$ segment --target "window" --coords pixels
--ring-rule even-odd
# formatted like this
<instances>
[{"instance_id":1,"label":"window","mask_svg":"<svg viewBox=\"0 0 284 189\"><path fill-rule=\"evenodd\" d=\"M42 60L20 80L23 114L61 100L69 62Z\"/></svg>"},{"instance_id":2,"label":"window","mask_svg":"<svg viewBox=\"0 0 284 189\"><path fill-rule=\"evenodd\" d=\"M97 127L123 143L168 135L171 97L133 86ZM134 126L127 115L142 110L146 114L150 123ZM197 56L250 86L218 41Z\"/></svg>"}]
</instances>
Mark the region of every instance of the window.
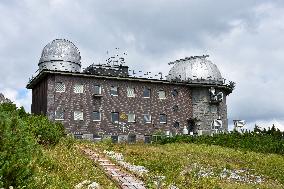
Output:
<instances>
[{"instance_id":1,"label":"window","mask_svg":"<svg viewBox=\"0 0 284 189\"><path fill-rule=\"evenodd\" d=\"M212 105L211 107L210 105L210 112L213 113L217 113L217 106L216 105Z\"/></svg>"},{"instance_id":2,"label":"window","mask_svg":"<svg viewBox=\"0 0 284 189\"><path fill-rule=\"evenodd\" d=\"M127 90L127 97L135 97L135 95L134 90L135 92L134 88L130 87L128 87Z\"/></svg>"},{"instance_id":3,"label":"window","mask_svg":"<svg viewBox=\"0 0 284 189\"><path fill-rule=\"evenodd\" d=\"M93 121L101 121L101 113L98 111L93 111Z\"/></svg>"},{"instance_id":4,"label":"window","mask_svg":"<svg viewBox=\"0 0 284 189\"><path fill-rule=\"evenodd\" d=\"M144 88L143 95L144 98L150 98L151 90L148 88Z\"/></svg>"},{"instance_id":5,"label":"window","mask_svg":"<svg viewBox=\"0 0 284 189\"><path fill-rule=\"evenodd\" d=\"M58 92L65 92L65 84L61 82L56 82L55 85L55 91Z\"/></svg>"},{"instance_id":6,"label":"window","mask_svg":"<svg viewBox=\"0 0 284 189\"><path fill-rule=\"evenodd\" d=\"M116 86L112 86L111 89L110 93L112 97L113 96L118 96L118 87Z\"/></svg>"},{"instance_id":7,"label":"window","mask_svg":"<svg viewBox=\"0 0 284 189\"><path fill-rule=\"evenodd\" d=\"M131 113L129 113L128 116L128 122L135 122L135 114Z\"/></svg>"},{"instance_id":8,"label":"window","mask_svg":"<svg viewBox=\"0 0 284 189\"><path fill-rule=\"evenodd\" d=\"M166 98L165 91L164 90L160 90L159 92L158 90L158 98L161 99L165 99Z\"/></svg>"},{"instance_id":9,"label":"window","mask_svg":"<svg viewBox=\"0 0 284 189\"><path fill-rule=\"evenodd\" d=\"M160 114L160 115L159 119L160 123L166 123L167 121L167 116L164 114Z\"/></svg>"},{"instance_id":10,"label":"window","mask_svg":"<svg viewBox=\"0 0 284 189\"><path fill-rule=\"evenodd\" d=\"M81 111L74 111L74 120L83 120L83 112Z\"/></svg>"},{"instance_id":11,"label":"window","mask_svg":"<svg viewBox=\"0 0 284 189\"><path fill-rule=\"evenodd\" d=\"M81 84L75 84L74 89L74 93L83 93L84 89L83 85Z\"/></svg>"},{"instance_id":12,"label":"window","mask_svg":"<svg viewBox=\"0 0 284 189\"><path fill-rule=\"evenodd\" d=\"M55 120L64 120L64 111L61 109L57 109L55 112Z\"/></svg>"},{"instance_id":13,"label":"window","mask_svg":"<svg viewBox=\"0 0 284 189\"><path fill-rule=\"evenodd\" d=\"M112 111L111 116L112 123L118 123L119 121L119 113L117 112L113 112Z\"/></svg>"},{"instance_id":14,"label":"window","mask_svg":"<svg viewBox=\"0 0 284 189\"><path fill-rule=\"evenodd\" d=\"M178 111L179 107L176 105L173 106L173 111L176 112Z\"/></svg>"},{"instance_id":15,"label":"window","mask_svg":"<svg viewBox=\"0 0 284 189\"><path fill-rule=\"evenodd\" d=\"M175 97L178 96L178 92L177 89L175 89L172 91L172 95Z\"/></svg>"},{"instance_id":16,"label":"window","mask_svg":"<svg viewBox=\"0 0 284 189\"><path fill-rule=\"evenodd\" d=\"M96 95L100 95L101 93L101 86L99 85L94 85L94 94Z\"/></svg>"},{"instance_id":17,"label":"window","mask_svg":"<svg viewBox=\"0 0 284 189\"><path fill-rule=\"evenodd\" d=\"M179 128L180 125L179 122L175 122L173 126L175 127L173 128Z\"/></svg>"},{"instance_id":18,"label":"window","mask_svg":"<svg viewBox=\"0 0 284 189\"><path fill-rule=\"evenodd\" d=\"M144 123L151 123L151 115L149 114L143 114L143 119Z\"/></svg>"}]
</instances>

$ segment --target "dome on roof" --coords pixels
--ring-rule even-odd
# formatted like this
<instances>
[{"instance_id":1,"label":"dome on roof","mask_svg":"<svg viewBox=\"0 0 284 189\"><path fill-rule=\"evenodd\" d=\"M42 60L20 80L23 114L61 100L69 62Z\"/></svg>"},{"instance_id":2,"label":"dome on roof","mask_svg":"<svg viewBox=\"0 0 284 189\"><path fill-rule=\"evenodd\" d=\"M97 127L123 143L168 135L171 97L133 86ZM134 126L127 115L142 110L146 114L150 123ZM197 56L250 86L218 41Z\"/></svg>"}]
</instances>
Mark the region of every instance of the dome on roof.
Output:
<instances>
[{"instance_id":1,"label":"dome on roof","mask_svg":"<svg viewBox=\"0 0 284 189\"><path fill-rule=\"evenodd\" d=\"M74 72L79 72L81 67L81 58L80 53L78 49L71 41L64 39L56 39L46 45L43 50L39 62L39 69L40 71L44 69L53 70L67 71Z\"/></svg>"},{"instance_id":2,"label":"dome on roof","mask_svg":"<svg viewBox=\"0 0 284 189\"><path fill-rule=\"evenodd\" d=\"M178 60L174 62L175 64L171 69L167 77L167 80L171 81L175 80L180 81L189 81L196 80L196 81L208 83L209 82L222 83L223 79L219 70L216 65L211 62L211 61L205 58L209 56L194 56L192 57L186 57L188 58Z\"/></svg>"}]
</instances>

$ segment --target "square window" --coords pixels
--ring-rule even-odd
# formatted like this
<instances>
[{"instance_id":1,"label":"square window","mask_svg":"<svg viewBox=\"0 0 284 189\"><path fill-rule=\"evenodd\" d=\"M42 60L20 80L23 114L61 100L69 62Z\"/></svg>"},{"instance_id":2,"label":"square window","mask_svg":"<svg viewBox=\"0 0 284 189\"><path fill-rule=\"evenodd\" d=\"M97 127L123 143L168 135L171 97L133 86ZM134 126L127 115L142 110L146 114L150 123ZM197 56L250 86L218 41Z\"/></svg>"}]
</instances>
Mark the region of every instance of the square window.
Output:
<instances>
[{"instance_id":1,"label":"square window","mask_svg":"<svg viewBox=\"0 0 284 189\"><path fill-rule=\"evenodd\" d=\"M146 123L151 123L151 115L149 114L143 114L143 122Z\"/></svg>"},{"instance_id":2,"label":"square window","mask_svg":"<svg viewBox=\"0 0 284 189\"><path fill-rule=\"evenodd\" d=\"M172 91L172 95L175 97L178 96L178 92L177 89L175 89Z\"/></svg>"},{"instance_id":3,"label":"square window","mask_svg":"<svg viewBox=\"0 0 284 189\"><path fill-rule=\"evenodd\" d=\"M99 85L94 85L94 94L96 95L100 95L101 93L101 86Z\"/></svg>"},{"instance_id":4,"label":"square window","mask_svg":"<svg viewBox=\"0 0 284 189\"><path fill-rule=\"evenodd\" d=\"M83 120L83 112L81 111L74 111L74 120Z\"/></svg>"},{"instance_id":5,"label":"square window","mask_svg":"<svg viewBox=\"0 0 284 189\"><path fill-rule=\"evenodd\" d=\"M143 95L144 98L150 98L151 91L152 90L148 88L144 88Z\"/></svg>"},{"instance_id":6,"label":"square window","mask_svg":"<svg viewBox=\"0 0 284 189\"><path fill-rule=\"evenodd\" d=\"M55 85L55 91L58 92L65 92L65 84L61 82L56 82Z\"/></svg>"},{"instance_id":7,"label":"square window","mask_svg":"<svg viewBox=\"0 0 284 189\"><path fill-rule=\"evenodd\" d=\"M210 105L210 112L213 113L217 113L217 106L216 105L212 105L211 107Z\"/></svg>"},{"instance_id":8,"label":"square window","mask_svg":"<svg viewBox=\"0 0 284 189\"><path fill-rule=\"evenodd\" d=\"M111 96L118 96L118 87L116 86L112 86L110 92Z\"/></svg>"},{"instance_id":9,"label":"square window","mask_svg":"<svg viewBox=\"0 0 284 189\"><path fill-rule=\"evenodd\" d=\"M158 98L161 99L165 99L166 97L165 91L164 90L160 90L159 92L158 90Z\"/></svg>"},{"instance_id":10,"label":"square window","mask_svg":"<svg viewBox=\"0 0 284 189\"><path fill-rule=\"evenodd\" d=\"M64 120L64 111L61 109L57 109L55 112L55 120Z\"/></svg>"},{"instance_id":11,"label":"square window","mask_svg":"<svg viewBox=\"0 0 284 189\"><path fill-rule=\"evenodd\" d=\"M113 112L112 111L111 116L112 123L118 123L119 121L119 113L117 112Z\"/></svg>"},{"instance_id":12,"label":"square window","mask_svg":"<svg viewBox=\"0 0 284 189\"><path fill-rule=\"evenodd\" d=\"M134 88L128 87L127 88L127 97L135 97L135 95L134 90L135 92Z\"/></svg>"},{"instance_id":13,"label":"square window","mask_svg":"<svg viewBox=\"0 0 284 189\"><path fill-rule=\"evenodd\" d=\"M81 84L75 84L74 87L74 93L83 93L84 89L83 85Z\"/></svg>"},{"instance_id":14,"label":"square window","mask_svg":"<svg viewBox=\"0 0 284 189\"><path fill-rule=\"evenodd\" d=\"M135 114L131 113L129 113L128 116L128 122L135 122Z\"/></svg>"},{"instance_id":15,"label":"square window","mask_svg":"<svg viewBox=\"0 0 284 189\"><path fill-rule=\"evenodd\" d=\"M160 115L159 119L160 123L167 123L167 118L166 114L160 114Z\"/></svg>"},{"instance_id":16,"label":"square window","mask_svg":"<svg viewBox=\"0 0 284 189\"><path fill-rule=\"evenodd\" d=\"M101 113L98 111L93 111L93 121L101 121Z\"/></svg>"}]
</instances>

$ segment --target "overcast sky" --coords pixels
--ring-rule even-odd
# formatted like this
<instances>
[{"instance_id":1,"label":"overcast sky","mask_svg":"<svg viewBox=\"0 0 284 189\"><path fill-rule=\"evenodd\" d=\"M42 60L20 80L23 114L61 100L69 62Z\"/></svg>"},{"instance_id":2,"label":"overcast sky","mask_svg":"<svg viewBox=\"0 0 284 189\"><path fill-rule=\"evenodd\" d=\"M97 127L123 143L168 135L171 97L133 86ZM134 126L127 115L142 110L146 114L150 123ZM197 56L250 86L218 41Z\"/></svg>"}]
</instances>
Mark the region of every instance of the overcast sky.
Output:
<instances>
[{"instance_id":1,"label":"overcast sky","mask_svg":"<svg viewBox=\"0 0 284 189\"><path fill-rule=\"evenodd\" d=\"M23 0L19 1L7 0L0 0L0 74L1 78L0 91L6 96L30 111L31 97L31 91L25 89L28 80L38 68L38 63L43 47L52 40L58 38L65 38L73 42L81 52L83 68L92 63L102 62L106 56L106 51L112 51L116 46L128 53L127 63L132 69L167 73L171 67L166 63L187 56L209 54L209 59L219 67L223 77L237 83L236 88L228 98L228 117L231 125L233 119L244 119L251 128L255 123L261 126L270 126L274 123L284 131L284 105L283 101L284 91L284 2L279 0L270 1L254 0L215 0L99 0Z\"/></svg>"}]
</instances>

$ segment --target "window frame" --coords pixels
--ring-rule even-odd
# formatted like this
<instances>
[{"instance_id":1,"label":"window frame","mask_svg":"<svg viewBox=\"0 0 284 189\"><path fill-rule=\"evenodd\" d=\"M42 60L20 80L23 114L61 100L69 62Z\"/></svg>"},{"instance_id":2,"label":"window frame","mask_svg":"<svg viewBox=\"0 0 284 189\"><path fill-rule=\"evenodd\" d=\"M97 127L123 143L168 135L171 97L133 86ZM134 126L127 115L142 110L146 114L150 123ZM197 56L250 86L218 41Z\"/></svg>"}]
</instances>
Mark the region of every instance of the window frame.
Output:
<instances>
[{"instance_id":1,"label":"window frame","mask_svg":"<svg viewBox=\"0 0 284 189\"><path fill-rule=\"evenodd\" d=\"M118 96L118 86L111 86L110 93L111 96ZM113 90L111 89L116 88L116 94L112 94L112 92Z\"/></svg>"},{"instance_id":2,"label":"window frame","mask_svg":"<svg viewBox=\"0 0 284 189\"><path fill-rule=\"evenodd\" d=\"M128 113L127 116L127 122L130 123L135 123L136 121L136 115L133 113ZM129 121L129 117L131 117L128 115L133 115L133 121Z\"/></svg>"},{"instance_id":3,"label":"window frame","mask_svg":"<svg viewBox=\"0 0 284 189\"><path fill-rule=\"evenodd\" d=\"M92 120L98 122L102 121L101 120L101 116L102 118L101 113L100 111L94 111L92 113ZM98 113L99 113L99 119L94 119L95 116L94 115L95 112Z\"/></svg>"},{"instance_id":4,"label":"window frame","mask_svg":"<svg viewBox=\"0 0 284 189\"><path fill-rule=\"evenodd\" d=\"M133 87L127 87L127 97L133 98L134 96L135 98L135 88ZM129 91L129 90L132 89L133 91L133 96L128 95L130 94Z\"/></svg>"},{"instance_id":5,"label":"window frame","mask_svg":"<svg viewBox=\"0 0 284 189\"><path fill-rule=\"evenodd\" d=\"M73 116L74 120L75 121L83 121L84 119L84 112L83 111L75 110L73 114L74 118ZM82 119L75 119L75 114L78 113L79 111L82 115Z\"/></svg>"},{"instance_id":6,"label":"window frame","mask_svg":"<svg viewBox=\"0 0 284 189\"><path fill-rule=\"evenodd\" d=\"M55 82L55 88L55 92L60 93L62 93L66 91L66 88L65 83L61 82ZM56 85L58 84L63 84L64 88L64 91L60 91L56 90L57 89Z\"/></svg>"},{"instance_id":7,"label":"window frame","mask_svg":"<svg viewBox=\"0 0 284 189\"><path fill-rule=\"evenodd\" d=\"M101 95L102 94L102 90L101 85L98 84L94 84L94 95ZM99 93L96 93L96 87L99 87Z\"/></svg>"},{"instance_id":8,"label":"window frame","mask_svg":"<svg viewBox=\"0 0 284 189\"><path fill-rule=\"evenodd\" d=\"M73 88L73 92L77 94L81 94L84 93L84 85L82 84L75 84ZM75 89L76 86L82 86L82 92L76 92Z\"/></svg>"},{"instance_id":9,"label":"window frame","mask_svg":"<svg viewBox=\"0 0 284 189\"><path fill-rule=\"evenodd\" d=\"M162 99L160 100L166 99L166 94L165 90L162 89L158 91L158 99ZM164 98L160 98L160 93L163 92L164 94Z\"/></svg>"},{"instance_id":10,"label":"window frame","mask_svg":"<svg viewBox=\"0 0 284 189\"><path fill-rule=\"evenodd\" d=\"M173 97L177 97L179 94L178 90L177 89L173 89L172 91L172 95Z\"/></svg>"},{"instance_id":11,"label":"window frame","mask_svg":"<svg viewBox=\"0 0 284 189\"><path fill-rule=\"evenodd\" d=\"M115 112L111 112L111 122L114 124L118 124L119 122L119 112ZM113 120L113 115L116 113L117 113L118 116L116 117L118 118L117 123Z\"/></svg>"},{"instance_id":12,"label":"window frame","mask_svg":"<svg viewBox=\"0 0 284 189\"><path fill-rule=\"evenodd\" d=\"M163 113L159 114L159 123L164 124L168 123L167 122L167 115ZM163 121L162 123L161 118L161 116L165 116L165 122Z\"/></svg>"},{"instance_id":13,"label":"window frame","mask_svg":"<svg viewBox=\"0 0 284 189\"><path fill-rule=\"evenodd\" d=\"M151 88L147 87L144 87L144 88L142 96L144 98L151 98ZM149 92L149 96L144 96L146 88Z\"/></svg>"},{"instance_id":14,"label":"window frame","mask_svg":"<svg viewBox=\"0 0 284 189\"><path fill-rule=\"evenodd\" d=\"M64 109L58 108L60 109L57 109L54 113L54 120L59 121L64 120L64 113ZM62 111L63 117L63 118L56 118L57 113L56 112L58 111Z\"/></svg>"},{"instance_id":15,"label":"window frame","mask_svg":"<svg viewBox=\"0 0 284 189\"><path fill-rule=\"evenodd\" d=\"M143 122L146 123L152 123L152 119L151 114L142 114L143 118ZM145 121L144 117L145 115L149 116L150 120L149 118L150 121Z\"/></svg>"}]
</instances>

